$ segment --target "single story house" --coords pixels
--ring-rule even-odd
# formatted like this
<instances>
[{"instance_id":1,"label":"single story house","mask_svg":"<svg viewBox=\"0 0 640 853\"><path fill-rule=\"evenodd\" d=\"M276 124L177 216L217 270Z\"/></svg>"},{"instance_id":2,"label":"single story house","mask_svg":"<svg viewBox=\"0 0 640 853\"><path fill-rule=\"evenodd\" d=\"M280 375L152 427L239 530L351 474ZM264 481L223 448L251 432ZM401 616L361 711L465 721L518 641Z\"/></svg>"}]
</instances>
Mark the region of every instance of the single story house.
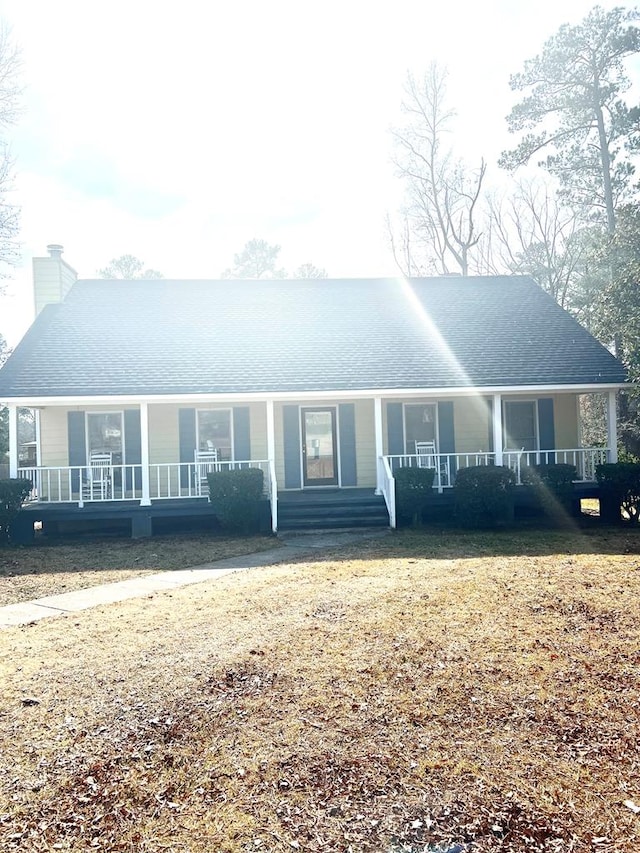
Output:
<instances>
[{"instance_id":1,"label":"single story house","mask_svg":"<svg viewBox=\"0 0 640 853\"><path fill-rule=\"evenodd\" d=\"M141 509L133 528L140 534L150 533L154 510L207 504L206 471L255 465L263 469L273 531L290 497L360 494L379 500L387 524L395 525L394 473L399 466L425 464L436 469L434 494L444 494L453 486L458 468L478 464L507 464L519 475L522 465L551 461L575 463L580 483L593 482L596 463L616 460L616 392L627 383L623 366L528 276L402 278L331 280L80 280L62 257L62 246L52 245L48 257L33 259L36 320L0 372L0 399L10 407L10 472L33 481L31 500L41 514L63 505L77 514L124 507ZM601 447L582 446L578 408L579 394L601 393L607 397L607 444ZM17 425L20 406L36 410L36 464L19 467Z\"/></svg>"}]
</instances>

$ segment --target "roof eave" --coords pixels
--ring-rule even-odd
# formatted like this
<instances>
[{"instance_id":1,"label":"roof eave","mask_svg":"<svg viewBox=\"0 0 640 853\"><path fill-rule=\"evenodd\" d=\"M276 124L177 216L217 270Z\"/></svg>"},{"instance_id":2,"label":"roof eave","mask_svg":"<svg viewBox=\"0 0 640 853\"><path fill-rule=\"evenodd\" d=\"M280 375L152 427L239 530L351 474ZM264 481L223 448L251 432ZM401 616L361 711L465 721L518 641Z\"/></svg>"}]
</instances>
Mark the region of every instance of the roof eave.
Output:
<instances>
[{"instance_id":1,"label":"roof eave","mask_svg":"<svg viewBox=\"0 0 640 853\"><path fill-rule=\"evenodd\" d=\"M604 383L509 385L420 388L387 388L302 391L221 392L203 393L163 394L64 395L58 396L22 396L4 397L3 404L23 407L119 405L136 405L142 402L150 404L158 403L194 404L219 401L240 402L326 400L370 399L380 397L387 399L400 399L422 397L435 397L442 398L497 395L501 394L588 393L615 391L633 387L635 383L625 382Z\"/></svg>"}]
</instances>

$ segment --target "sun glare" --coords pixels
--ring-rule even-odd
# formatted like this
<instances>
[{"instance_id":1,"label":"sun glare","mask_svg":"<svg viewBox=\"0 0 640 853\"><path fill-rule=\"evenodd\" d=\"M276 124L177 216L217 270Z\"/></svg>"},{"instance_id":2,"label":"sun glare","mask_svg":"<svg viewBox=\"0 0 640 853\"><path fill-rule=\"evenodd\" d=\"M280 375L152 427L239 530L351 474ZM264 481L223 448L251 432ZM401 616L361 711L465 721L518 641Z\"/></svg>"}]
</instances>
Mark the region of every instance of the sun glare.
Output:
<instances>
[{"instance_id":1,"label":"sun glare","mask_svg":"<svg viewBox=\"0 0 640 853\"><path fill-rule=\"evenodd\" d=\"M419 299L408 278L401 277L397 279L403 296L409 304L412 314L418 318L423 327L426 337L437 345L439 351L445 358L448 365L452 366L461 381L460 386L467 388L474 389L473 382L447 343L425 307Z\"/></svg>"}]
</instances>

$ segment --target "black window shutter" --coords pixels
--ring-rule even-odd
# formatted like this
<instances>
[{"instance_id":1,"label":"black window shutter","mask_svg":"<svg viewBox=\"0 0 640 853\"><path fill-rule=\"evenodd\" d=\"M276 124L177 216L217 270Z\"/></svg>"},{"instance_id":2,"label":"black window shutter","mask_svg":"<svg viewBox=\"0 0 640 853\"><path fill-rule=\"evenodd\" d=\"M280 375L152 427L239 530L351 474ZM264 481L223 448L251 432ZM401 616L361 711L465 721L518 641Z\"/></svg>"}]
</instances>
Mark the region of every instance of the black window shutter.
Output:
<instances>
[{"instance_id":1,"label":"black window shutter","mask_svg":"<svg viewBox=\"0 0 640 853\"><path fill-rule=\"evenodd\" d=\"M388 451L388 455L405 455L404 438L403 409L402 403L396 402L389 402L386 409L387 415Z\"/></svg>"},{"instance_id":2,"label":"black window shutter","mask_svg":"<svg viewBox=\"0 0 640 853\"><path fill-rule=\"evenodd\" d=\"M340 434L339 439L341 482L341 486L357 486L356 449L355 422L355 407L353 403L339 404L339 428Z\"/></svg>"},{"instance_id":3,"label":"black window shutter","mask_svg":"<svg viewBox=\"0 0 640 853\"><path fill-rule=\"evenodd\" d=\"M67 413L68 427L68 452L69 466L85 466L87 463L86 442L85 421L85 411L70 411ZM80 479L78 471L72 471L72 490L79 493L80 487Z\"/></svg>"},{"instance_id":4,"label":"black window shutter","mask_svg":"<svg viewBox=\"0 0 640 853\"><path fill-rule=\"evenodd\" d=\"M453 401L440 401L438 404L438 415L439 449L439 453L455 453L454 413L454 406Z\"/></svg>"},{"instance_id":5,"label":"black window shutter","mask_svg":"<svg viewBox=\"0 0 640 853\"><path fill-rule=\"evenodd\" d=\"M300 457L301 449L300 432L299 407L295 405L283 405L284 466L285 476L285 488L301 488L301 468Z\"/></svg>"},{"instance_id":6,"label":"black window shutter","mask_svg":"<svg viewBox=\"0 0 640 853\"><path fill-rule=\"evenodd\" d=\"M233 408L234 459L240 461L246 461L251 459L250 424L250 408L247 406Z\"/></svg>"},{"instance_id":7,"label":"black window shutter","mask_svg":"<svg viewBox=\"0 0 640 853\"><path fill-rule=\"evenodd\" d=\"M554 411L553 398L542 398L538 400L538 420L539 446L540 450L550 450L554 448L555 444ZM552 464L555 462L555 454L549 454L548 458L548 462Z\"/></svg>"},{"instance_id":8,"label":"black window shutter","mask_svg":"<svg viewBox=\"0 0 640 853\"><path fill-rule=\"evenodd\" d=\"M439 444L438 449L440 454L455 454L454 410L454 405L453 401L438 401L438 430ZM449 469L452 479L457 471L457 460L453 457L449 462Z\"/></svg>"},{"instance_id":9,"label":"black window shutter","mask_svg":"<svg viewBox=\"0 0 640 853\"><path fill-rule=\"evenodd\" d=\"M132 465L140 465L142 460L141 449L141 437L140 414L139 409L128 409L124 411L124 434L125 464ZM139 468L135 472L135 488L141 489L141 472ZM132 483L131 470L126 470L126 487L129 491L132 487Z\"/></svg>"},{"instance_id":10,"label":"black window shutter","mask_svg":"<svg viewBox=\"0 0 640 853\"><path fill-rule=\"evenodd\" d=\"M179 441L180 463L194 463L194 454L196 447L196 413L195 409L180 408L178 412L179 430ZM180 484L182 488L187 488L189 484L189 470L185 467L181 467L180 472Z\"/></svg>"}]
</instances>

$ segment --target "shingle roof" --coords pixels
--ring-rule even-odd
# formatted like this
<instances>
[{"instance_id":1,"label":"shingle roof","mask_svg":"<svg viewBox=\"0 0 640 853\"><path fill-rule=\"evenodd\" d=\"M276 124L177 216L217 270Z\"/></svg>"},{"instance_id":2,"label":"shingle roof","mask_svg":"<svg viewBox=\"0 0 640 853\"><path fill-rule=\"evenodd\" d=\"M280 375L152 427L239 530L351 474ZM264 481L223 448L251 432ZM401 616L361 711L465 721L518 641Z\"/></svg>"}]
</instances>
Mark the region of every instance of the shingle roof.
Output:
<instances>
[{"instance_id":1,"label":"shingle roof","mask_svg":"<svg viewBox=\"0 0 640 853\"><path fill-rule=\"evenodd\" d=\"M528 277L442 277L426 279L263 281L121 281L87 280L77 282L63 303L46 307L0 373L0 399L14 397L145 394L183 394L380 389L606 384L625 382L624 367Z\"/></svg>"}]
</instances>

